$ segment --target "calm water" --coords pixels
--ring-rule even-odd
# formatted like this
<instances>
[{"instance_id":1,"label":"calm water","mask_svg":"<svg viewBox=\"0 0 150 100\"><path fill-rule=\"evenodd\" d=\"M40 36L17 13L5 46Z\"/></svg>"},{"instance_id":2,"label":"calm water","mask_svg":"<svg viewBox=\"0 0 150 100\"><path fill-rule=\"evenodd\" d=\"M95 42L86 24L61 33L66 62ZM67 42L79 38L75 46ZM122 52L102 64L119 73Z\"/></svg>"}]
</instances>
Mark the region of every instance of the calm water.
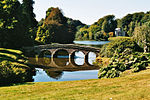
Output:
<instances>
[{"instance_id":1,"label":"calm water","mask_svg":"<svg viewBox=\"0 0 150 100\"><path fill-rule=\"evenodd\" d=\"M68 56L61 55L54 59L55 64L60 67L55 68L53 64L51 64L51 59L49 55L45 55L48 57L43 59L43 58L36 60L38 59L32 58L28 58L30 59L30 63L37 65L43 65L46 67L36 68L36 74L37 75L33 76L34 80L34 82L41 82L58 81L69 81L78 80L93 79L97 79L98 77L98 70L99 68L95 66L93 66L93 62L94 62L96 58L96 54L92 52L89 53L88 62L90 64L86 65L84 63L84 54L80 51L75 53L74 63L73 67L69 65L69 60ZM93 45L98 45L96 46L102 45L108 43L108 41L74 41L74 43L78 44Z\"/></svg>"},{"instance_id":2,"label":"calm water","mask_svg":"<svg viewBox=\"0 0 150 100\"><path fill-rule=\"evenodd\" d=\"M100 46L98 45L103 45L107 43L109 43L109 41L74 41L75 44L79 44L88 45L92 45L90 46L94 45L93 46L95 45Z\"/></svg>"}]
</instances>

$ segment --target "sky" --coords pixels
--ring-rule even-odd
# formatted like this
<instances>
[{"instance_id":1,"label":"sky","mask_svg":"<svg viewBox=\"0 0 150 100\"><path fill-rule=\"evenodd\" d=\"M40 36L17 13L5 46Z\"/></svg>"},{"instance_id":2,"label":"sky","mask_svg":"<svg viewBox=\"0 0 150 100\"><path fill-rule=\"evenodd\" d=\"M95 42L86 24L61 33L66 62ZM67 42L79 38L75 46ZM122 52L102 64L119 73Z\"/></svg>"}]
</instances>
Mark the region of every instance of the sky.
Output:
<instances>
[{"instance_id":1,"label":"sky","mask_svg":"<svg viewBox=\"0 0 150 100\"><path fill-rule=\"evenodd\" d=\"M74 19L79 20L84 23L89 25L92 24L102 17L108 15L112 14L116 16L116 18L121 18L127 14L129 13L140 12L145 12L150 11L150 0L33 0L35 1L34 8L34 13L36 14L36 18L38 21L42 18L45 18L46 13L45 15L47 9L51 7L58 7L63 10L62 11L65 16ZM21 1L23 0L18 0Z\"/></svg>"}]
</instances>

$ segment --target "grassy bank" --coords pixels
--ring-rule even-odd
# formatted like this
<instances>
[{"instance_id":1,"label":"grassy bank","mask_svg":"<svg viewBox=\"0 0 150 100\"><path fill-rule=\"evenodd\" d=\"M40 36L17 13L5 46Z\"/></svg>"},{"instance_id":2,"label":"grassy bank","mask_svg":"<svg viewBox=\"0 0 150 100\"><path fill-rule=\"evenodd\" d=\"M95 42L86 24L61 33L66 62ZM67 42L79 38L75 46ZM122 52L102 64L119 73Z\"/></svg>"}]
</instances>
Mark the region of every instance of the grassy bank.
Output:
<instances>
[{"instance_id":1,"label":"grassy bank","mask_svg":"<svg viewBox=\"0 0 150 100\"><path fill-rule=\"evenodd\" d=\"M117 37L109 37L108 39L109 41L113 41L123 39L130 39L131 37L119 36Z\"/></svg>"},{"instance_id":2,"label":"grassy bank","mask_svg":"<svg viewBox=\"0 0 150 100\"><path fill-rule=\"evenodd\" d=\"M112 79L108 79L88 80L77 81L63 82L54 82L28 83L21 85L14 86L8 87L0 87L0 98L1 100L12 99L29 99L37 99L41 100L45 99L50 100L110 100L112 97L112 100L149 100L150 96L150 69L142 71L141 72L132 74L124 77Z\"/></svg>"}]
</instances>

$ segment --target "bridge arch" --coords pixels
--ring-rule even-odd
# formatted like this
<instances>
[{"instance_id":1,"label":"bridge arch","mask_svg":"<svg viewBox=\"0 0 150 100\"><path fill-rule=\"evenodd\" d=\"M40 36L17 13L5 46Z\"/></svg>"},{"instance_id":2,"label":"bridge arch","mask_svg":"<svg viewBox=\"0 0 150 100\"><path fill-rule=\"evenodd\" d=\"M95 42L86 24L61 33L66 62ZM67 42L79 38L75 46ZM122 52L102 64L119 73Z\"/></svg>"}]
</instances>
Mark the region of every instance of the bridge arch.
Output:
<instances>
[{"instance_id":1,"label":"bridge arch","mask_svg":"<svg viewBox=\"0 0 150 100\"><path fill-rule=\"evenodd\" d=\"M93 62L94 62L97 56L97 53L93 52L89 51L91 52L88 52L87 56L88 54L87 60L88 58L87 63L91 66L93 66Z\"/></svg>"},{"instance_id":2,"label":"bridge arch","mask_svg":"<svg viewBox=\"0 0 150 100\"><path fill-rule=\"evenodd\" d=\"M88 55L89 51L85 51L81 50L83 51L77 50L73 51L70 55L71 60L72 58L72 63L79 66L86 65L90 65L88 61ZM75 57L78 56L77 52L78 54L79 52L79 57L82 57L81 58L79 61L78 58ZM82 64L77 64L79 62ZM83 56L83 60L81 60L82 58ZM80 55L81 55L82 56L80 56Z\"/></svg>"},{"instance_id":3,"label":"bridge arch","mask_svg":"<svg viewBox=\"0 0 150 100\"><path fill-rule=\"evenodd\" d=\"M38 57L38 63L43 65L47 65L46 66L50 64L51 64L51 53L52 55L51 51L44 49L46 50L41 50L41 51Z\"/></svg>"},{"instance_id":4,"label":"bridge arch","mask_svg":"<svg viewBox=\"0 0 150 100\"><path fill-rule=\"evenodd\" d=\"M62 56L63 56L67 57L67 55L69 59L69 52L65 49L61 48L59 49L55 49L57 50L53 51L52 56L54 58L59 58L57 57L61 55Z\"/></svg>"},{"instance_id":5,"label":"bridge arch","mask_svg":"<svg viewBox=\"0 0 150 100\"><path fill-rule=\"evenodd\" d=\"M69 53L66 49L60 48L59 49L55 49L52 54L52 63L56 65L61 67L66 66L69 64Z\"/></svg>"},{"instance_id":6,"label":"bridge arch","mask_svg":"<svg viewBox=\"0 0 150 100\"><path fill-rule=\"evenodd\" d=\"M46 57L51 58L52 52L50 50L44 49L45 50L41 50L39 54L39 57Z\"/></svg>"}]
</instances>

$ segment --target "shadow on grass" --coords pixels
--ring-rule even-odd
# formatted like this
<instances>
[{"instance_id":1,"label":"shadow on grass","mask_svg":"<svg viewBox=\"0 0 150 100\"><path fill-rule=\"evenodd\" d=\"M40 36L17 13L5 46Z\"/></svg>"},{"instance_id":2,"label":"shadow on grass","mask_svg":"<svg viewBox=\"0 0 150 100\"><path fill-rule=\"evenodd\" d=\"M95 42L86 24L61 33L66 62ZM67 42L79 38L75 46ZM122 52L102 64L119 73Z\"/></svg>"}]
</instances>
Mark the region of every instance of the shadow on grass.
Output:
<instances>
[{"instance_id":1,"label":"shadow on grass","mask_svg":"<svg viewBox=\"0 0 150 100\"><path fill-rule=\"evenodd\" d=\"M15 83L5 84L1 85L3 84L0 84L0 87L8 87L21 85L34 85L36 83L32 82L26 82L22 83Z\"/></svg>"}]
</instances>

